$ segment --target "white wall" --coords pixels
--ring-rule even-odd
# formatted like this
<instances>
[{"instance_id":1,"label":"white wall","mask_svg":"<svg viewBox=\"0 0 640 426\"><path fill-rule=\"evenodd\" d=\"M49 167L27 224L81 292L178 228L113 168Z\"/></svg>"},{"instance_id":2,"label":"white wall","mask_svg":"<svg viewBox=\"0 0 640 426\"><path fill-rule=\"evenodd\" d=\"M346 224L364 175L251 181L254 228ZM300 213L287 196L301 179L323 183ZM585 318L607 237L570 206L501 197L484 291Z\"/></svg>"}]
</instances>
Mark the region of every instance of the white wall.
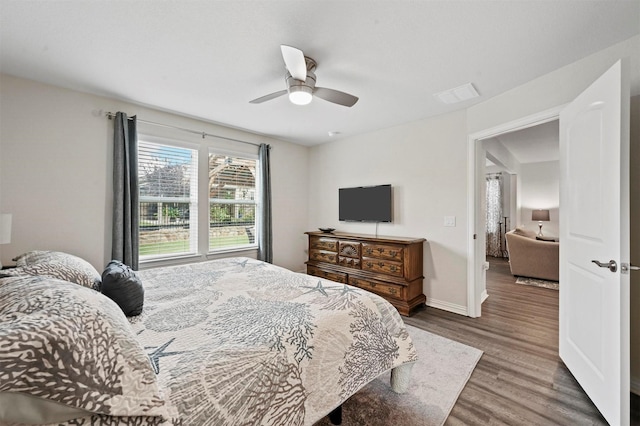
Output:
<instances>
[{"instance_id":1,"label":"white wall","mask_svg":"<svg viewBox=\"0 0 640 426\"><path fill-rule=\"evenodd\" d=\"M482 146L486 152L486 156L495 164L487 169L489 173L494 167L500 171L507 171L510 173L519 173L520 163L513 155L505 145L503 145L497 138L489 138L481 141Z\"/></svg>"},{"instance_id":2,"label":"white wall","mask_svg":"<svg viewBox=\"0 0 640 426\"><path fill-rule=\"evenodd\" d=\"M274 263L296 270L302 269L305 260L303 232L307 230L307 216L308 148L302 146L106 98L77 92L0 74L0 212L13 213L12 244L0 246L2 264L11 264L11 258L25 251L36 249L50 249L70 252L85 258L101 271L110 256L111 229L112 153L113 121L91 113L96 110L122 111L146 120L174 125L252 142L272 144L271 157L273 208ZM199 143L203 138L182 132L178 136Z\"/></svg>"},{"instance_id":3,"label":"white wall","mask_svg":"<svg viewBox=\"0 0 640 426\"><path fill-rule=\"evenodd\" d=\"M427 303L458 312L466 311L466 144L466 114L462 111L441 116L313 147L310 154L309 209L309 228L332 227L342 231L369 234L375 234L375 224L338 222L338 188L392 183L394 200L394 219L392 224L379 224L379 235L426 237L424 264L424 292L427 297ZM456 216L457 227L443 227L444 216Z\"/></svg>"},{"instance_id":4,"label":"white wall","mask_svg":"<svg viewBox=\"0 0 640 426\"><path fill-rule=\"evenodd\" d=\"M547 161L549 162L527 163L520 164L520 174L518 175L520 183L518 197L520 206L519 211L518 226L523 226L528 229L538 232L538 222L531 220L533 209L548 209L550 212L550 222L542 222L543 227L542 231L545 236L550 236L557 237L559 233L559 183L560 173L558 161Z\"/></svg>"},{"instance_id":5,"label":"white wall","mask_svg":"<svg viewBox=\"0 0 640 426\"><path fill-rule=\"evenodd\" d=\"M473 106L467 110L468 128L468 133L474 133L541 112L568 103L573 99L615 63L619 58L629 58L631 78L631 94L636 95L640 94L640 35L617 44L538 78L486 101Z\"/></svg>"}]
</instances>

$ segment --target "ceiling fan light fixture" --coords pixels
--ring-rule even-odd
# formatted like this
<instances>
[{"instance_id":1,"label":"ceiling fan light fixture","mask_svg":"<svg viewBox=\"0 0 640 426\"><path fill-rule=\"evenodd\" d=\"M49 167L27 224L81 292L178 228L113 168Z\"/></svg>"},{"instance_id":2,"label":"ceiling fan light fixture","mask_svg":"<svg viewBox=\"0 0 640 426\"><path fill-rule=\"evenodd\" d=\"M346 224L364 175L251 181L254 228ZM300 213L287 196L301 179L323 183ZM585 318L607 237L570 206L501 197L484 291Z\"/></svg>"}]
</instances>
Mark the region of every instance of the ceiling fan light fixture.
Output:
<instances>
[{"instance_id":1,"label":"ceiling fan light fixture","mask_svg":"<svg viewBox=\"0 0 640 426\"><path fill-rule=\"evenodd\" d=\"M312 100L313 96L312 95L312 89L307 86L299 85L301 86L293 86L289 88L289 99L293 104L300 105L305 105L309 104Z\"/></svg>"},{"instance_id":2,"label":"ceiling fan light fixture","mask_svg":"<svg viewBox=\"0 0 640 426\"><path fill-rule=\"evenodd\" d=\"M304 56L303 52L299 49L285 45L281 45L281 49L286 69L285 79L287 90L282 90L252 100L249 102L256 105L287 94L291 103L298 105L307 105L312 101L313 97L317 97L326 101L346 107L351 107L358 101L358 97L333 89L320 87L316 87L316 76L314 72L317 64L312 58Z\"/></svg>"}]
</instances>

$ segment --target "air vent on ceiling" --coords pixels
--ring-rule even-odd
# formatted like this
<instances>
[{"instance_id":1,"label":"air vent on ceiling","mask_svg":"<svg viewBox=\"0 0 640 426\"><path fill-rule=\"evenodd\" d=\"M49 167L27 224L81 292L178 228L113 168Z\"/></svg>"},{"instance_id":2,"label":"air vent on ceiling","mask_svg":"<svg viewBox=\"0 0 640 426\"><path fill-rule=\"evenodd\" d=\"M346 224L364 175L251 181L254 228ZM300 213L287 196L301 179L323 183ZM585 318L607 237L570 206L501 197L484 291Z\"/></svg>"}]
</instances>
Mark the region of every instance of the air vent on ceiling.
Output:
<instances>
[{"instance_id":1,"label":"air vent on ceiling","mask_svg":"<svg viewBox=\"0 0 640 426\"><path fill-rule=\"evenodd\" d=\"M468 83L461 86L434 94L437 99L446 104L453 104L480 96L478 93L472 84L472 83Z\"/></svg>"}]
</instances>

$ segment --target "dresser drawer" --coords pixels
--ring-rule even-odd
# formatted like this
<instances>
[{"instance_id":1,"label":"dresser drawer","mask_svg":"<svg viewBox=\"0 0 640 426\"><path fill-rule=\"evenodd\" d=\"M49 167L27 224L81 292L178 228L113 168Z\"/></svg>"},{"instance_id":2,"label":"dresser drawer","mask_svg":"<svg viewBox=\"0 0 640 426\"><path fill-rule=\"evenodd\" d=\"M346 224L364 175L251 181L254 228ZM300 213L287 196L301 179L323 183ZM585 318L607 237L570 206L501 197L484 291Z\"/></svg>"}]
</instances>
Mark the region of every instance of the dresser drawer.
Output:
<instances>
[{"instance_id":1,"label":"dresser drawer","mask_svg":"<svg viewBox=\"0 0 640 426\"><path fill-rule=\"evenodd\" d=\"M401 277L403 276L403 265L401 262L397 262L388 260L384 260L372 258L363 258L361 269L372 272L379 273Z\"/></svg>"},{"instance_id":2,"label":"dresser drawer","mask_svg":"<svg viewBox=\"0 0 640 426\"><path fill-rule=\"evenodd\" d=\"M338 256L336 252L327 251L323 250L311 249L309 251L309 259L311 260L320 261L328 263L337 263Z\"/></svg>"},{"instance_id":3,"label":"dresser drawer","mask_svg":"<svg viewBox=\"0 0 640 426\"><path fill-rule=\"evenodd\" d=\"M399 246L389 245L375 244L363 243L363 257L375 257L373 258L392 260L402 262L403 258L403 247Z\"/></svg>"},{"instance_id":4,"label":"dresser drawer","mask_svg":"<svg viewBox=\"0 0 640 426\"><path fill-rule=\"evenodd\" d=\"M338 264L344 266L360 269L360 265L361 265L360 259L348 257L339 256L338 259Z\"/></svg>"},{"instance_id":5,"label":"dresser drawer","mask_svg":"<svg viewBox=\"0 0 640 426\"><path fill-rule=\"evenodd\" d=\"M404 299L404 288L403 286L380 282L372 280L365 279L353 277L350 276L348 280L348 284L370 291L382 296L389 296L398 299Z\"/></svg>"},{"instance_id":6,"label":"dresser drawer","mask_svg":"<svg viewBox=\"0 0 640 426\"><path fill-rule=\"evenodd\" d=\"M331 238L322 237L318 237L310 236L309 247L312 249L332 251L337 252L338 248L338 240Z\"/></svg>"},{"instance_id":7,"label":"dresser drawer","mask_svg":"<svg viewBox=\"0 0 640 426\"><path fill-rule=\"evenodd\" d=\"M410 315L414 310L425 304L426 298L423 292L423 252L424 238L392 237L381 237L370 235L351 234L342 232L328 233L312 231L306 233L308 237L308 249L307 274L338 283L349 284L378 295L391 303L401 315Z\"/></svg>"},{"instance_id":8,"label":"dresser drawer","mask_svg":"<svg viewBox=\"0 0 640 426\"><path fill-rule=\"evenodd\" d=\"M340 256L345 257L349 257L359 259L361 250L361 244L358 242L345 241L341 240L339 243L339 248L338 252Z\"/></svg>"},{"instance_id":9,"label":"dresser drawer","mask_svg":"<svg viewBox=\"0 0 640 426\"><path fill-rule=\"evenodd\" d=\"M347 274L342 273L338 272L328 271L309 265L307 267L307 274L310 275L316 276L327 279L333 281L346 284L347 282Z\"/></svg>"}]
</instances>

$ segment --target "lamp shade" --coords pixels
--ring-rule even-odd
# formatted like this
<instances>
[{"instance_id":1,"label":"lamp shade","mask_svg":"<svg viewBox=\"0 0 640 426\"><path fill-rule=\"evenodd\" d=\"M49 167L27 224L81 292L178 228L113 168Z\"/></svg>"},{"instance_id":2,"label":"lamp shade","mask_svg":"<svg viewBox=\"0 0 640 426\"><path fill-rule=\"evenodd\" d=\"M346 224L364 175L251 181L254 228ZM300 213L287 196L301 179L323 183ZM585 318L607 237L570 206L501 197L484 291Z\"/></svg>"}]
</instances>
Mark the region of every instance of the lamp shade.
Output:
<instances>
[{"instance_id":1,"label":"lamp shade","mask_svg":"<svg viewBox=\"0 0 640 426\"><path fill-rule=\"evenodd\" d=\"M536 210L532 210L532 221L550 221L550 217L549 210L547 209L538 209Z\"/></svg>"},{"instance_id":2,"label":"lamp shade","mask_svg":"<svg viewBox=\"0 0 640 426\"><path fill-rule=\"evenodd\" d=\"M11 230L12 214L0 214L0 244L7 244L11 242Z\"/></svg>"}]
</instances>

